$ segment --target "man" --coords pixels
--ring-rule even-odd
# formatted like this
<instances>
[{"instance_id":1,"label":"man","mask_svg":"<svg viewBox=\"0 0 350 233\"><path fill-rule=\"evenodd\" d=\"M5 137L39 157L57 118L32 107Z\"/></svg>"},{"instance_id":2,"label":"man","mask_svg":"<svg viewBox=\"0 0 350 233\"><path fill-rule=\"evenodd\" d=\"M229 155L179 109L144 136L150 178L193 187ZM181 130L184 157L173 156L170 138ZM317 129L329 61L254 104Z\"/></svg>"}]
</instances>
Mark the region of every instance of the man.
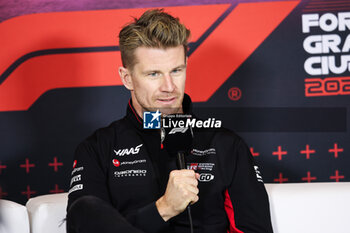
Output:
<instances>
[{"instance_id":1,"label":"man","mask_svg":"<svg viewBox=\"0 0 350 233\"><path fill-rule=\"evenodd\" d=\"M138 19L124 27L118 35L123 65L118 71L124 85L131 92L131 99L128 104L127 116L105 128L98 130L78 147L75 156L68 202L67 225L68 232L175 232L190 232L189 217L185 207L191 205L194 232L214 233L235 232L254 233L272 232L267 194L247 146L237 135L225 129L209 130L193 130L192 152L186 157L190 170L176 168L176 160L163 145L164 136L159 129L143 129L143 112L159 110L163 116L178 113L191 114L191 100L184 92L185 87L187 60L187 41L191 32L175 18L159 9L146 12Z\"/></svg>"}]
</instances>

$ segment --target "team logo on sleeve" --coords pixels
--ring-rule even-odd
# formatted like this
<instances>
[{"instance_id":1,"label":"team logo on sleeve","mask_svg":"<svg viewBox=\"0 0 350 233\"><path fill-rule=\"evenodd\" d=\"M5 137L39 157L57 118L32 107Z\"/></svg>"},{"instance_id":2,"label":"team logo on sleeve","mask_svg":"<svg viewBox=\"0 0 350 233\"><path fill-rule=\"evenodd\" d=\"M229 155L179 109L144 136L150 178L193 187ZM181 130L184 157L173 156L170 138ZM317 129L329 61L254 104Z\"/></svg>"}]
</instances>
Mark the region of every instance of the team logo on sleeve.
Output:
<instances>
[{"instance_id":1,"label":"team logo on sleeve","mask_svg":"<svg viewBox=\"0 0 350 233\"><path fill-rule=\"evenodd\" d=\"M254 166L254 168L256 175L257 179L259 182L263 182L263 180L261 174L259 170L259 167L258 166Z\"/></svg>"},{"instance_id":2,"label":"team logo on sleeve","mask_svg":"<svg viewBox=\"0 0 350 233\"><path fill-rule=\"evenodd\" d=\"M69 193L70 195L70 193L80 190L84 189L83 188L83 184L78 184L74 186L69 190L68 194Z\"/></svg>"},{"instance_id":3,"label":"team logo on sleeve","mask_svg":"<svg viewBox=\"0 0 350 233\"><path fill-rule=\"evenodd\" d=\"M84 170L84 167L76 167L78 168L74 168L71 174L72 175L77 172Z\"/></svg>"},{"instance_id":4,"label":"team logo on sleeve","mask_svg":"<svg viewBox=\"0 0 350 233\"><path fill-rule=\"evenodd\" d=\"M70 184L71 185L75 182L82 180L81 179L81 174L77 175L73 177L72 178Z\"/></svg>"}]
</instances>

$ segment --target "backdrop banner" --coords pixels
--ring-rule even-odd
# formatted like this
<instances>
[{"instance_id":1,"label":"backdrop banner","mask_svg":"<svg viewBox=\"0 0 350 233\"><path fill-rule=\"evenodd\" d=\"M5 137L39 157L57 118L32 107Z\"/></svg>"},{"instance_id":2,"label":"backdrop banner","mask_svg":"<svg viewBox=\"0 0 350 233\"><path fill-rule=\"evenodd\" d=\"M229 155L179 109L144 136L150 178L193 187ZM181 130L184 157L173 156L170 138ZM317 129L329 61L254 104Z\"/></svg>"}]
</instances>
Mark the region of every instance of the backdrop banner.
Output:
<instances>
[{"instance_id":1,"label":"backdrop banner","mask_svg":"<svg viewBox=\"0 0 350 233\"><path fill-rule=\"evenodd\" d=\"M195 113L202 118L214 118L222 121L223 125L237 132L247 142L266 183L309 182L335 182L350 181L349 157L350 137L348 130L350 99L350 1L294 0L231 0L197 0L185 3L180 0L147 1L143 3L135 0L124 2L104 0L74 1L19 1L0 3L0 193L0 197L24 204L29 198L39 195L68 191L74 152L78 144L98 128L103 127L124 116L130 94L123 86L117 71L121 63L118 36L121 27L151 7L161 8L178 17L191 31L186 90L193 100Z\"/></svg>"}]
</instances>

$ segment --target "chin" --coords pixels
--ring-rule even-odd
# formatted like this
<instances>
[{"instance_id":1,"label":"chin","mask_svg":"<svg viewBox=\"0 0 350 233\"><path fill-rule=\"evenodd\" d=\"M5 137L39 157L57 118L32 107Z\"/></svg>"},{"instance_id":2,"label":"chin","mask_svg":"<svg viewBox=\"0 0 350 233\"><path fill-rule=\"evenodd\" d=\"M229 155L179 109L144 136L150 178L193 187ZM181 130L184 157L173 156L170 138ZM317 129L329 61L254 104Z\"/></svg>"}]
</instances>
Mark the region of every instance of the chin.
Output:
<instances>
[{"instance_id":1,"label":"chin","mask_svg":"<svg viewBox=\"0 0 350 233\"><path fill-rule=\"evenodd\" d=\"M164 106L160 108L160 112L163 114L167 115L172 114L180 113L181 109L181 108L177 106L178 107L171 107L173 106L165 107Z\"/></svg>"}]
</instances>

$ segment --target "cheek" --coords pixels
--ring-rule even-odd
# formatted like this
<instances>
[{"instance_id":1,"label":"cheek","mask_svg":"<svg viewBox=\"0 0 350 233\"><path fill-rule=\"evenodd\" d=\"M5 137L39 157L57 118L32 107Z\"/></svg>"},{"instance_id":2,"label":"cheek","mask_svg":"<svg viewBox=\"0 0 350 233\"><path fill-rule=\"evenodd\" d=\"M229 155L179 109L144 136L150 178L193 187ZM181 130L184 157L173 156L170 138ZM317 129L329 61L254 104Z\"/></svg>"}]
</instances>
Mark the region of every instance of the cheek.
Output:
<instances>
[{"instance_id":1,"label":"cheek","mask_svg":"<svg viewBox=\"0 0 350 233\"><path fill-rule=\"evenodd\" d=\"M176 83L177 88L180 90L184 90L185 88L185 86L186 76L182 76L184 77L179 77L179 79L177 79L175 85Z\"/></svg>"},{"instance_id":2,"label":"cheek","mask_svg":"<svg viewBox=\"0 0 350 233\"><path fill-rule=\"evenodd\" d=\"M156 83L148 82L138 82L136 83L135 84L135 90L139 97L144 98L143 102L150 98L155 94L156 90Z\"/></svg>"}]
</instances>

